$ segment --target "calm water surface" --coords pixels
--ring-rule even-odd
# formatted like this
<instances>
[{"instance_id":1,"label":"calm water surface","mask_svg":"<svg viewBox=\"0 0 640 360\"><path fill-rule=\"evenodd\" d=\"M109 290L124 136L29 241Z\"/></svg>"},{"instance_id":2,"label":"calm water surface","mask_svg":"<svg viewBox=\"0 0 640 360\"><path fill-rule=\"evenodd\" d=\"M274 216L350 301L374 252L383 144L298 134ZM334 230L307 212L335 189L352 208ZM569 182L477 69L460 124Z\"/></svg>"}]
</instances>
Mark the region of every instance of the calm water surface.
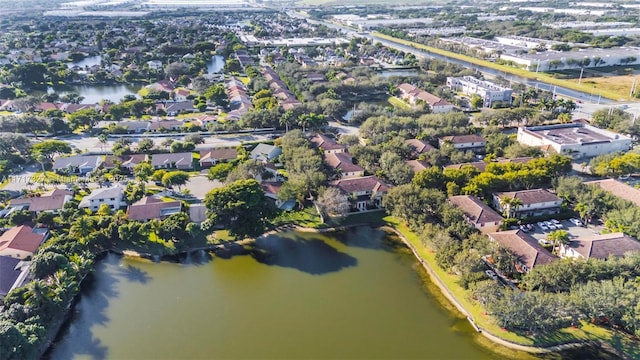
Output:
<instances>
[{"instance_id":1,"label":"calm water surface","mask_svg":"<svg viewBox=\"0 0 640 360\"><path fill-rule=\"evenodd\" d=\"M104 99L112 101L114 103L118 103L127 95L134 95L138 98L137 91L141 89L141 85L133 84L114 84L108 85L89 84L85 85L72 85L61 88L49 88L48 93L55 92L61 95L68 93L76 93L84 97L81 103L88 104L98 103Z\"/></svg>"},{"instance_id":2,"label":"calm water surface","mask_svg":"<svg viewBox=\"0 0 640 360\"><path fill-rule=\"evenodd\" d=\"M208 73L212 74L221 72L223 70L225 63L225 61L223 57L219 55L215 55L207 65L207 69Z\"/></svg>"},{"instance_id":3,"label":"calm water surface","mask_svg":"<svg viewBox=\"0 0 640 360\"><path fill-rule=\"evenodd\" d=\"M154 263L132 260L110 255L100 262L94 277L85 288L70 322L47 357L54 359L143 359L246 358L299 359L319 358L400 359L505 359L476 343L477 337L467 322L444 309L426 289L414 267L416 260L404 249L399 250L384 238L384 233L368 228L360 228L335 237L315 234L287 233L258 240L252 252L208 259L205 255L189 258L190 264ZM519 354L514 358L531 358L527 355Z\"/></svg>"}]
</instances>

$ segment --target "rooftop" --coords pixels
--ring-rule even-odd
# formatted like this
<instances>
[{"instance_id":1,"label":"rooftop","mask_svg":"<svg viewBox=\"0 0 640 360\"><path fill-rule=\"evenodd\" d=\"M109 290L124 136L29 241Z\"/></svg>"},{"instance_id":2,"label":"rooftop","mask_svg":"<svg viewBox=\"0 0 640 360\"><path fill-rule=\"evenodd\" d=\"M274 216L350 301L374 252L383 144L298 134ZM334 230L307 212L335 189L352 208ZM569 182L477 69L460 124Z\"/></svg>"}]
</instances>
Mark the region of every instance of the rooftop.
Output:
<instances>
[{"instance_id":1,"label":"rooftop","mask_svg":"<svg viewBox=\"0 0 640 360\"><path fill-rule=\"evenodd\" d=\"M520 230L512 230L488 234L489 237L496 241L504 248L506 248L519 257L519 259L529 270L536 266L548 264L558 259L551 254L540 245L536 239Z\"/></svg>"},{"instance_id":2,"label":"rooftop","mask_svg":"<svg viewBox=\"0 0 640 360\"><path fill-rule=\"evenodd\" d=\"M609 142L620 139L630 139L629 137L604 130L585 124L573 123L575 124L564 124L543 126L527 127L521 128L521 131L533 136L546 139L561 145L578 144L592 144Z\"/></svg>"},{"instance_id":3,"label":"rooftop","mask_svg":"<svg viewBox=\"0 0 640 360\"><path fill-rule=\"evenodd\" d=\"M640 206L640 189L635 188L631 186L614 179L606 179L602 180L591 181L583 183L586 185L596 185L615 196L623 199L632 202L638 206Z\"/></svg>"},{"instance_id":4,"label":"rooftop","mask_svg":"<svg viewBox=\"0 0 640 360\"><path fill-rule=\"evenodd\" d=\"M460 195L448 198L449 202L462 210L469 221L474 224L479 224L499 222L503 220L502 216L496 212L478 198L470 195Z\"/></svg>"},{"instance_id":5,"label":"rooftop","mask_svg":"<svg viewBox=\"0 0 640 360\"><path fill-rule=\"evenodd\" d=\"M579 239L571 241L569 246L586 258L606 259L612 256L622 256L628 252L636 252L640 251L640 242L629 236L622 233L613 233L609 234L596 235L592 237Z\"/></svg>"},{"instance_id":6,"label":"rooftop","mask_svg":"<svg viewBox=\"0 0 640 360\"><path fill-rule=\"evenodd\" d=\"M509 192L503 192L493 194L500 199L506 198L515 198L519 199L522 203L522 205L528 205L542 203L560 201L558 200L562 200L554 194L545 189L533 189L529 190L525 190Z\"/></svg>"}]
</instances>

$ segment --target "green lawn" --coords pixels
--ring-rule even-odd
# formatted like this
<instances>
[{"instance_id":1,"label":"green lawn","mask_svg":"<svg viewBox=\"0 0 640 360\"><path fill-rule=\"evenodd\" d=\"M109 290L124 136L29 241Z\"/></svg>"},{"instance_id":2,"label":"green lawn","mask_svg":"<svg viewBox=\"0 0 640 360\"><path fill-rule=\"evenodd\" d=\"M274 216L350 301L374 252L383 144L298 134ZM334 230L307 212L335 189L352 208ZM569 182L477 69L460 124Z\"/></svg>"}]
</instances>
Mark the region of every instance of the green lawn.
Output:
<instances>
[{"instance_id":1,"label":"green lawn","mask_svg":"<svg viewBox=\"0 0 640 360\"><path fill-rule=\"evenodd\" d=\"M449 290L451 294L469 313L475 321L483 330L500 338L519 344L533 346L550 346L570 342L585 340L601 341L626 354L633 358L640 358L640 344L628 335L621 332L585 323L579 328L566 328L541 336L528 336L507 331L498 326L491 317L486 314L482 306L471 299L470 293L457 283L458 276L446 272L437 265L434 252L424 247L416 234L411 231L405 224L393 217L388 216L382 219L389 225L393 227L403 234L408 241L415 247L419 254L430 266L438 277Z\"/></svg>"},{"instance_id":2,"label":"green lawn","mask_svg":"<svg viewBox=\"0 0 640 360\"><path fill-rule=\"evenodd\" d=\"M328 226L321 222L320 218L312 205L301 210L283 212L276 217L271 223L275 227L288 224L293 224L298 225L303 227L316 228L324 228Z\"/></svg>"},{"instance_id":3,"label":"green lawn","mask_svg":"<svg viewBox=\"0 0 640 360\"><path fill-rule=\"evenodd\" d=\"M411 106L402 100L396 97L392 97L394 96L390 97L389 96L388 102L393 106L397 108L404 109L411 109Z\"/></svg>"},{"instance_id":4,"label":"green lawn","mask_svg":"<svg viewBox=\"0 0 640 360\"><path fill-rule=\"evenodd\" d=\"M622 97L617 93L601 89L595 89L591 86L570 82L572 81L557 79L550 74L542 73L537 73L522 69L504 65L449 51L397 38L376 32L373 32L374 35L381 38L437 54L453 58L497 70L527 78L542 81L549 84L560 86L574 90L584 92L588 94L592 93L609 99L618 100L624 100L629 97Z\"/></svg>"}]
</instances>

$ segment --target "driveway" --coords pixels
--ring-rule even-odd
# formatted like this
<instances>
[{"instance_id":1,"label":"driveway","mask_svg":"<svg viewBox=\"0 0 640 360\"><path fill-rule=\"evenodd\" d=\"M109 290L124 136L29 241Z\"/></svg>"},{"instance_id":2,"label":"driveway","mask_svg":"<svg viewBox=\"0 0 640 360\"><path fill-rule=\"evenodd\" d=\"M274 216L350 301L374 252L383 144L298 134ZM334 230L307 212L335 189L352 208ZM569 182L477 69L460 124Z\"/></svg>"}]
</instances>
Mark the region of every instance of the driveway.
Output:
<instances>
[{"instance_id":1,"label":"driveway","mask_svg":"<svg viewBox=\"0 0 640 360\"><path fill-rule=\"evenodd\" d=\"M212 189L221 187L225 184L219 181L210 181L207 177L202 175L191 177L185 186L190 192L193 196L199 199L204 199L205 195Z\"/></svg>"}]
</instances>

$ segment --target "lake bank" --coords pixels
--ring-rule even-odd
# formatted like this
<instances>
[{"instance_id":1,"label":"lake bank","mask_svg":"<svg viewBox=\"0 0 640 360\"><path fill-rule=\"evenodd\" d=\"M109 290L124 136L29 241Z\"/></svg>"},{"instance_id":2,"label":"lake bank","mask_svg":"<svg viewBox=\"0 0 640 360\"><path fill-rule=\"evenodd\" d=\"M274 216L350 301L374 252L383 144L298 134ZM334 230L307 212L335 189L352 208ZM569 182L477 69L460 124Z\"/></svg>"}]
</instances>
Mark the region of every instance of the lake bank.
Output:
<instances>
[{"instance_id":1,"label":"lake bank","mask_svg":"<svg viewBox=\"0 0 640 360\"><path fill-rule=\"evenodd\" d=\"M400 242L390 240L385 232L365 226L334 234L320 234L291 231L260 237L241 254L206 258L196 255L184 263L154 263L110 254L97 265L95 273L83 287L82 296L76 305L71 322L63 330L48 357L54 359L83 357L106 358L309 358L446 358L503 359L474 341L475 333L463 317L453 316L430 296L415 268L416 260ZM123 333L136 333L135 337L122 336Z\"/></svg>"}]
</instances>

